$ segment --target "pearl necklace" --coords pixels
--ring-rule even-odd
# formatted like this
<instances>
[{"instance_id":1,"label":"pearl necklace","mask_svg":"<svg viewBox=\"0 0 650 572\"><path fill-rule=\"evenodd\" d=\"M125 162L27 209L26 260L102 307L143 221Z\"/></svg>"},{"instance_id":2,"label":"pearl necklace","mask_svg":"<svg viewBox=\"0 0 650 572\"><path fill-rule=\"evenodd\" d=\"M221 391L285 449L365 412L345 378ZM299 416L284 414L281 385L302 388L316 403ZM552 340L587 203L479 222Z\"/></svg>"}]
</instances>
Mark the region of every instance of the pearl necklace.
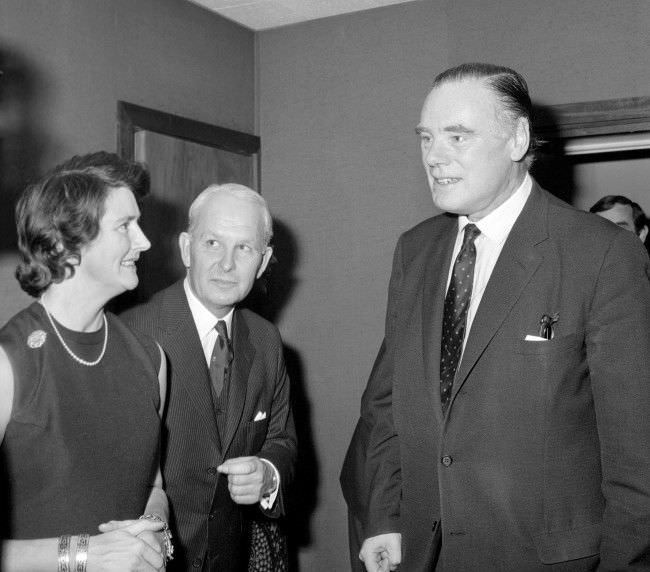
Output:
<instances>
[{"instance_id":1,"label":"pearl necklace","mask_svg":"<svg viewBox=\"0 0 650 572\"><path fill-rule=\"evenodd\" d=\"M66 351L75 361L85 366L94 366L100 363L100 362L104 356L106 350L108 337L108 326L105 314L103 316L104 332L105 330L103 345L100 355L95 361L88 361L81 358L74 353L65 342L54 321L49 311L43 306L46 314L53 328L56 335Z\"/></svg>"}]
</instances>

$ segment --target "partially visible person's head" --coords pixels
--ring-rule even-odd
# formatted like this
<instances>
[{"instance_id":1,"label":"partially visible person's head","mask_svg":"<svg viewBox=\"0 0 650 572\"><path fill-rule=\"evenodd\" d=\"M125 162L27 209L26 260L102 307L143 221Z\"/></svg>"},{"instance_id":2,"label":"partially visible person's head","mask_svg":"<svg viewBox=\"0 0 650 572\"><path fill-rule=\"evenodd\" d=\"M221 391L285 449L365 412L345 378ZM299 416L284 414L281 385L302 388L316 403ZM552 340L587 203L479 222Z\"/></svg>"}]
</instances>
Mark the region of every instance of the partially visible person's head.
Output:
<instances>
[{"instance_id":1,"label":"partially visible person's head","mask_svg":"<svg viewBox=\"0 0 650 572\"><path fill-rule=\"evenodd\" d=\"M515 70L490 64L473 63L463 65L447 70L436 77L431 90L424 103L419 124L416 131L420 135L422 158L434 202L440 210L469 216L474 220L478 220L496 208L511 196L521 183L532 160L536 142L532 129L532 107L525 80Z\"/></svg>"},{"instance_id":2,"label":"partially visible person's head","mask_svg":"<svg viewBox=\"0 0 650 572\"><path fill-rule=\"evenodd\" d=\"M102 220L106 212L107 200L114 189L125 189L134 199L144 197L149 192L149 174L143 166L105 151L86 155L76 156L54 168L35 184L27 187L19 199L16 208L16 218L19 248L22 260L15 273L23 290L37 298L52 284L59 283L74 275L82 260L82 251L98 237ZM136 240L139 250L146 250L150 245L138 236ZM129 217L138 216L140 212L135 213L129 204Z\"/></svg>"},{"instance_id":3,"label":"partially visible person's head","mask_svg":"<svg viewBox=\"0 0 650 572\"><path fill-rule=\"evenodd\" d=\"M190 207L188 231L180 234L179 245L183 262L188 272L188 280L193 293L216 317L222 317L247 296L258 278L264 273L272 254L272 249L269 245L272 237L272 220L265 199L251 188L236 184L212 185L198 195Z\"/></svg>"},{"instance_id":4,"label":"partially visible person's head","mask_svg":"<svg viewBox=\"0 0 650 572\"><path fill-rule=\"evenodd\" d=\"M645 214L642 208L637 203L622 195L607 195L595 203L589 210L594 213L636 234L644 243L648 233L648 222Z\"/></svg>"}]
</instances>

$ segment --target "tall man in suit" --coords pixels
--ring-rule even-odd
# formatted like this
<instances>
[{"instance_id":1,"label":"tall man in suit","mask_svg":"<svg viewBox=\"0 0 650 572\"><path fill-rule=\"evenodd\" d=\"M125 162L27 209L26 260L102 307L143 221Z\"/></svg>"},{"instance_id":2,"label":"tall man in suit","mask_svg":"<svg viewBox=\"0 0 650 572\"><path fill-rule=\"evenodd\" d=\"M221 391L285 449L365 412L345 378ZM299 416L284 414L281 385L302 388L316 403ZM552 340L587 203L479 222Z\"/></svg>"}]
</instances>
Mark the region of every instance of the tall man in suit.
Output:
<instances>
[{"instance_id":1,"label":"tall man in suit","mask_svg":"<svg viewBox=\"0 0 650 572\"><path fill-rule=\"evenodd\" d=\"M365 538L359 555L368 571L387 570L503 571L522 572L650 569L650 290L648 257L633 234L559 201L538 186L528 173L534 141L531 129L531 104L525 80L511 69L487 64L465 64L439 74L424 104L418 128L422 157L434 203L445 213L427 220L402 235L397 245L389 289L385 337L362 400L361 417L342 474L343 489Z\"/></svg>"},{"instance_id":2,"label":"tall man in suit","mask_svg":"<svg viewBox=\"0 0 650 572\"><path fill-rule=\"evenodd\" d=\"M189 209L189 228L179 236L180 253L187 270L187 277L155 295L149 302L125 314L126 322L157 340L166 352L170 371L168 404L164 421L163 472L176 539L176 555L167 570L239 571L246 568L247 513L261 509L272 517L283 513L283 489L289 480L296 455L296 440L289 398L289 383L283 359L282 343L277 329L258 315L236 306L245 298L271 258L272 221L264 199L252 189L234 184L207 187L195 200Z\"/></svg>"}]
</instances>

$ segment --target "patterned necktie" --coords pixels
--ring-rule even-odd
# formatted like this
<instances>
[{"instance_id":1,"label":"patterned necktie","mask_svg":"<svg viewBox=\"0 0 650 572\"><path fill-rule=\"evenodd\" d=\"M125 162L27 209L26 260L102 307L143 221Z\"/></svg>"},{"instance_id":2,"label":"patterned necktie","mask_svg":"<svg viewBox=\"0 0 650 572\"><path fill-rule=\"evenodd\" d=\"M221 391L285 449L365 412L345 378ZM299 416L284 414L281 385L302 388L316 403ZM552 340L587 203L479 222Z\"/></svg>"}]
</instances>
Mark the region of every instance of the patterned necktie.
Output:
<instances>
[{"instance_id":1,"label":"patterned necktie","mask_svg":"<svg viewBox=\"0 0 650 572\"><path fill-rule=\"evenodd\" d=\"M216 397L220 397L226 383L228 376L228 369L233 358L232 348L228 338L227 329L225 321L219 320L215 327L218 334L218 338L215 342L212 354L209 368L211 380Z\"/></svg>"},{"instance_id":2,"label":"patterned necktie","mask_svg":"<svg viewBox=\"0 0 650 572\"><path fill-rule=\"evenodd\" d=\"M456 259L445 300L442 332L440 369L441 381L440 389L443 412L447 410L456 371L461 358L465 331L467 313L471 299L476 255L476 250L474 242L480 231L475 225L470 223L465 227L463 243Z\"/></svg>"}]
</instances>

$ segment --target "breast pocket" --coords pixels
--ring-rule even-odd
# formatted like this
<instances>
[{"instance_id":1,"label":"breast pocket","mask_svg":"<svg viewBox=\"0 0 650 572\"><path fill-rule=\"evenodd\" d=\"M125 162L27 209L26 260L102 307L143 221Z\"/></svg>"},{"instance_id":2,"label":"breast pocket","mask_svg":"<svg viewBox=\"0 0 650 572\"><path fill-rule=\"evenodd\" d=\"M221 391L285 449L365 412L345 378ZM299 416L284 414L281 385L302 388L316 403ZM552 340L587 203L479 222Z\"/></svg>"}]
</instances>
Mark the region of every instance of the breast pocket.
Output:
<instances>
[{"instance_id":1,"label":"breast pocket","mask_svg":"<svg viewBox=\"0 0 650 572\"><path fill-rule=\"evenodd\" d=\"M578 334L570 334L563 336L554 338L550 340L541 341L521 339L517 342L516 351L518 354L529 355L544 355L561 354L567 352L575 351L578 346Z\"/></svg>"},{"instance_id":2,"label":"breast pocket","mask_svg":"<svg viewBox=\"0 0 650 572\"><path fill-rule=\"evenodd\" d=\"M534 389L540 399L549 400L555 404L557 399L561 404L565 399L570 401L572 395L579 391L588 369L582 338L579 334L575 333L545 341L518 340L510 367L511 374L519 379L528 390Z\"/></svg>"}]
</instances>

